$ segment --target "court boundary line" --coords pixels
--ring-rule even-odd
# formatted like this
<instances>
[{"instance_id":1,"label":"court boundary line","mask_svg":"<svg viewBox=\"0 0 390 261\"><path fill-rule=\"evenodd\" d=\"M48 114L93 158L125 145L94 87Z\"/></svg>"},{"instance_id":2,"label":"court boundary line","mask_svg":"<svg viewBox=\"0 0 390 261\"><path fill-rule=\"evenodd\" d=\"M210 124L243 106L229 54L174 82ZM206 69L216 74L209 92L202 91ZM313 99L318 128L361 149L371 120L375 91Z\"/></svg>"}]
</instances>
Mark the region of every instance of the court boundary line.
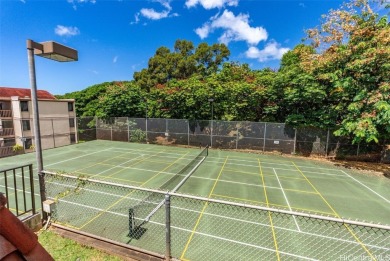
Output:
<instances>
[{"instance_id":1,"label":"court boundary line","mask_svg":"<svg viewBox=\"0 0 390 261\"><path fill-rule=\"evenodd\" d=\"M208 205L208 202L206 202L203 207L201 213L200 213L198 218L187 241L180 257L180 259L184 259L185 254L192 240L194 234L206 209ZM227 156L223 165L219 173L209 194L208 198L210 198L212 195L218 181L223 172L224 167L226 163L228 160L229 156Z\"/></svg>"},{"instance_id":2,"label":"court boundary line","mask_svg":"<svg viewBox=\"0 0 390 261\"><path fill-rule=\"evenodd\" d=\"M266 204L266 202L259 201L246 199L242 198L233 197L224 195L217 194L213 194L214 196L224 198L228 198L245 202L252 202L257 203ZM331 215L335 217L335 216L333 213L316 210L308 209L304 208L292 207L294 209L300 211L305 211L305 212L321 214L326 215ZM277 204L271 203L270 202L270 206L278 208L286 208L289 206Z\"/></svg>"},{"instance_id":3,"label":"court boundary line","mask_svg":"<svg viewBox=\"0 0 390 261\"><path fill-rule=\"evenodd\" d=\"M259 159L265 164L271 164L285 166L289 166L294 167L294 165L288 164L283 164L279 163L266 160L262 159L260 159L260 157L253 158L249 157L243 157L241 158L250 159L254 159L254 161L249 160L235 159L234 158L234 156L230 156L234 159L231 159L233 161L237 161L250 162L255 163L257 159ZM298 165L298 167L309 168L321 169L326 170L330 170L341 171L337 168L321 168L308 166L304 166ZM213 159L219 159L218 157L214 157L210 156L209 158ZM291 160L284 160L280 162L291 162ZM267 167L262 167L265 168ZM305 160L304 158L303 160Z\"/></svg>"},{"instance_id":4,"label":"court boundary line","mask_svg":"<svg viewBox=\"0 0 390 261\"><path fill-rule=\"evenodd\" d=\"M352 179L372 192L378 196L383 199L388 203L390 203L390 200L387 199L372 189L370 188L366 185L361 182L350 175L344 171L341 171L345 174L350 178Z\"/></svg>"},{"instance_id":5,"label":"court boundary line","mask_svg":"<svg viewBox=\"0 0 390 261\"><path fill-rule=\"evenodd\" d=\"M304 174L295 164L293 161L292 162L303 176L304 176L312 187L318 192L320 196L323 200L330 208L338 218L342 218L340 216L327 201L322 195L315 187L310 181ZM361 246L369 255L373 260L377 260L376 259L372 254L360 240L356 235L349 227L348 225L344 223L343 225L345 226L350 233Z\"/></svg>"},{"instance_id":6,"label":"court boundary line","mask_svg":"<svg viewBox=\"0 0 390 261\"><path fill-rule=\"evenodd\" d=\"M280 256L279 254L277 241L272 218L271 213L272 212L268 211L268 214L270 221L272 232L273 239L276 253L277 260L280 261ZM265 196L266 202L267 207L269 208L269 203L265 186L264 176L262 171L260 159L258 159L258 162L260 171L261 179L263 184L263 188Z\"/></svg>"},{"instance_id":7,"label":"court boundary line","mask_svg":"<svg viewBox=\"0 0 390 261\"><path fill-rule=\"evenodd\" d=\"M282 191L284 197L288 206L289 210L292 211L291 206L286 195L284 191L281 183L279 179L276 171L275 170L274 168L273 170L274 172L278 182ZM298 231L300 231L300 228L296 220L295 216L293 216L294 221L297 227Z\"/></svg>"}]
</instances>

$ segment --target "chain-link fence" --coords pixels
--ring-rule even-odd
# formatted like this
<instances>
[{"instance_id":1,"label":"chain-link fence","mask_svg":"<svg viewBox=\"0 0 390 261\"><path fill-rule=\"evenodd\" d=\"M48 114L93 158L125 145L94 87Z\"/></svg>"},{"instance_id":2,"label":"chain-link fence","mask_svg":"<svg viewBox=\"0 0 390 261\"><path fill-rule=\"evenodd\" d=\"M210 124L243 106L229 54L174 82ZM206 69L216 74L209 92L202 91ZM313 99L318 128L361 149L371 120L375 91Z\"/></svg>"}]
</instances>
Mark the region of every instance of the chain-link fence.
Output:
<instances>
[{"instance_id":1,"label":"chain-link fence","mask_svg":"<svg viewBox=\"0 0 390 261\"><path fill-rule=\"evenodd\" d=\"M40 118L42 148L46 149L59 147L79 142L90 141L99 139L104 140L171 145L202 146L209 145L214 148L243 150L274 151L280 153L304 155L337 156L342 159L350 157L368 159L374 161L380 161L383 147L377 144L370 143L352 144L351 139L334 136L332 130L327 130L311 127L304 127L294 128L283 123L224 121L169 119L154 119L118 117L117 118L101 119L94 117L83 117L79 118ZM3 121L0 130L0 157L34 151L34 138L32 126L32 119L18 119L11 121Z\"/></svg>"},{"instance_id":2,"label":"chain-link fence","mask_svg":"<svg viewBox=\"0 0 390 261\"><path fill-rule=\"evenodd\" d=\"M335 136L332 130L309 127L294 128L283 123L249 122L244 122L172 119L147 119L122 117L105 119L91 118L82 118L78 120L79 136L80 141L98 139L129 142L136 142L169 145L204 146L208 144L213 148L247 150L273 151L281 153L304 155L337 156L341 158L350 156L359 157L359 155L370 154L370 158L374 161L380 159L382 146L375 144L352 144L351 139Z\"/></svg>"},{"instance_id":3,"label":"chain-link fence","mask_svg":"<svg viewBox=\"0 0 390 261\"><path fill-rule=\"evenodd\" d=\"M230 202L123 185L46 172L46 197L55 201L55 207L51 215L53 221L77 230L170 257L189 260L388 260L390 256L390 226L371 224L309 214ZM147 211L139 211L137 215L130 210L146 199L150 205ZM153 208L154 215L147 217Z\"/></svg>"}]
</instances>

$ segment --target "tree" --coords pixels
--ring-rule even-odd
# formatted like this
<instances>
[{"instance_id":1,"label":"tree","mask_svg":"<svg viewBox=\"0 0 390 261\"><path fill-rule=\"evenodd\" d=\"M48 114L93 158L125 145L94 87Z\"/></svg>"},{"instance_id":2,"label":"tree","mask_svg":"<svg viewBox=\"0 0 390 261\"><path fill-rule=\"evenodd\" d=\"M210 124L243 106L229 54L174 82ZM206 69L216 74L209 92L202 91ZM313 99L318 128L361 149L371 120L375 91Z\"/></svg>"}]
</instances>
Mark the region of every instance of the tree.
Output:
<instances>
[{"instance_id":1,"label":"tree","mask_svg":"<svg viewBox=\"0 0 390 261\"><path fill-rule=\"evenodd\" d=\"M210 46L206 43L201 43L194 51L194 46L191 41L183 40L177 40L175 43L173 53L166 47L162 47L158 48L154 56L149 59L148 68L144 69L133 74L135 82L148 92L158 84L164 84L173 79L181 80L182 79L186 79L196 74L200 74L203 76L207 76L216 71L229 56L230 52L225 44L215 44Z\"/></svg>"},{"instance_id":2,"label":"tree","mask_svg":"<svg viewBox=\"0 0 390 261\"><path fill-rule=\"evenodd\" d=\"M336 115L336 122L338 129L334 134L344 136L352 135L354 142L375 142L384 141L390 137L390 77L389 73L390 67L390 27L386 16L381 18L373 11L368 1L362 0L355 0L338 10L332 10L325 18L320 29L316 28L308 31L308 37L312 40L313 46L320 50L319 53L307 55L302 64L307 71L315 76L319 83L328 86L331 90L328 99L331 108Z\"/></svg>"}]
</instances>

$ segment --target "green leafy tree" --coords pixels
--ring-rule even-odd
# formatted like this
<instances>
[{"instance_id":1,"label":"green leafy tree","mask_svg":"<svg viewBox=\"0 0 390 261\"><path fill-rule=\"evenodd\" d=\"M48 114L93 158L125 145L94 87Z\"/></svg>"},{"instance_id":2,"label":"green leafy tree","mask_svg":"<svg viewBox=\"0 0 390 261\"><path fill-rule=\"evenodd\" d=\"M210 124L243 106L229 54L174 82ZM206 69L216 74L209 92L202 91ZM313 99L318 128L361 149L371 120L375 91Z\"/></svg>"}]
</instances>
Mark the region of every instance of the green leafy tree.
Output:
<instances>
[{"instance_id":1,"label":"green leafy tree","mask_svg":"<svg viewBox=\"0 0 390 261\"><path fill-rule=\"evenodd\" d=\"M343 136L351 135L355 142L375 142L384 141L389 138L390 132L390 76L389 72L390 66L390 28L387 16L381 17L373 11L368 1L360 0L353 0L341 9L333 10L326 16L322 26L308 31L308 35L315 47L322 51L316 54L308 55L303 63L307 71L315 76L319 83L327 86L332 90L329 94L329 101L330 107L336 115L336 122L338 129L335 134Z\"/></svg>"}]
</instances>

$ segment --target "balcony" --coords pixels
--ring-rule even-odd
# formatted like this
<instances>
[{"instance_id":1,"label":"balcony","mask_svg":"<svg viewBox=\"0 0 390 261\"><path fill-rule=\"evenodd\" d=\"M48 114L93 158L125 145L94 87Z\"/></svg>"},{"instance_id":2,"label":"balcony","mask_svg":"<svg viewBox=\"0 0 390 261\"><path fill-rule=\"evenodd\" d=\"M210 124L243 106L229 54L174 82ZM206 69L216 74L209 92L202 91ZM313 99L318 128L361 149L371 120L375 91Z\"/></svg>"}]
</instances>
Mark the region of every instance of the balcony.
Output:
<instances>
[{"instance_id":1,"label":"balcony","mask_svg":"<svg viewBox=\"0 0 390 261\"><path fill-rule=\"evenodd\" d=\"M10 110L0 110L0 118L12 118L12 111Z\"/></svg>"},{"instance_id":2,"label":"balcony","mask_svg":"<svg viewBox=\"0 0 390 261\"><path fill-rule=\"evenodd\" d=\"M0 147L0 158L8 156L15 155L15 151L14 153L13 148L12 146L8 146L6 147Z\"/></svg>"},{"instance_id":3,"label":"balcony","mask_svg":"<svg viewBox=\"0 0 390 261\"><path fill-rule=\"evenodd\" d=\"M12 128L3 128L5 129L0 129L0 137L13 137L14 135L14 129Z\"/></svg>"}]
</instances>

